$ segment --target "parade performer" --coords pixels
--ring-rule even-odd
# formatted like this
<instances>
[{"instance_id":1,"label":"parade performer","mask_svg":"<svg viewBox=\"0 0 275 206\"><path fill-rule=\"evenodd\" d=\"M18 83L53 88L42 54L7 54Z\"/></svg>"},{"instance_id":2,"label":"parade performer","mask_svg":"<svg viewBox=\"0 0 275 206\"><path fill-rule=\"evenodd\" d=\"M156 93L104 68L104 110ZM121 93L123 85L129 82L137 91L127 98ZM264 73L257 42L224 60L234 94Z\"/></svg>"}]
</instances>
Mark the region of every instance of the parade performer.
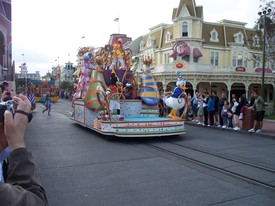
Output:
<instances>
[{"instance_id":1,"label":"parade performer","mask_svg":"<svg viewBox=\"0 0 275 206\"><path fill-rule=\"evenodd\" d=\"M120 82L115 74L116 73L112 73L110 79L111 84L110 85L106 93L106 94L111 96L111 95L116 93L121 92L122 82ZM112 112L115 108L116 110L117 116L116 116L118 120L124 120L124 117L120 115L120 103L118 99L120 97L114 95L110 100L110 112Z\"/></svg>"},{"instance_id":2,"label":"parade performer","mask_svg":"<svg viewBox=\"0 0 275 206\"><path fill-rule=\"evenodd\" d=\"M88 90L90 84L89 80L90 82L91 73L91 69L95 68L95 64L94 66L91 62L91 60L93 57L92 53L88 52L83 55L83 57L82 66L78 82L76 92L74 95L74 99L82 99L86 94Z\"/></svg>"},{"instance_id":3,"label":"parade performer","mask_svg":"<svg viewBox=\"0 0 275 206\"><path fill-rule=\"evenodd\" d=\"M170 97L167 98L165 104L166 102L166 105L172 108L172 110L168 116L173 119L177 120L181 118L177 117L177 111L185 106L186 102L185 95L186 97L185 89L186 91L186 83L182 76L181 77L180 72L177 72L178 78L178 80Z\"/></svg>"},{"instance_id":4,"label":"parade performer","mask_svg":"<svg viewBox=\"0 0 275 206\"><path fill-rule=\"evenodd\" d=\"M50 116L51 108L51 101L49 92L48 92L45 97L45 109L42 111L43 115L45 111L48 111L48 115Z\"/></svg>"},{"instance_id":5,"label":"parade performer","mask_svg":"<svg viewBox=\"0 0 275 206\"><path fill-rule=\"evenodd\" d=\"M36 108L35 97L35 96L32 89L29 89L27 96L27 97L31 104L31 111L32 111Z\"/></svg>"},{"instance_id":6,"label":"parade performer","mask_svg":"<svg viewBox=\"0 0 275 206\"><path fill-rule=\"evenodd\" d=\"M117 63L118 60L120 63L120 67L121 69L125 69L124 54L122 43L122 39L120 38L115 42L113 43L112 48L112 62L109 68L111 71L113 68Z\"/></svg>"}]
</instances>

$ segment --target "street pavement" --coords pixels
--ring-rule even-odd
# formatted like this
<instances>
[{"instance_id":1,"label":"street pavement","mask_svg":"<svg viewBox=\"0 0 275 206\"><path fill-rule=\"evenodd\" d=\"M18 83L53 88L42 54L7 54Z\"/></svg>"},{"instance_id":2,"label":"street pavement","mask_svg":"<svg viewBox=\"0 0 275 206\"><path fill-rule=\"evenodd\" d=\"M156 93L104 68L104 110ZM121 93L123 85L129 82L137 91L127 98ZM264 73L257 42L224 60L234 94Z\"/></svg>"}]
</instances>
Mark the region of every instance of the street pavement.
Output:
<instances>
[{"instance_id":1,"label":"street pavement","mask_svg":"<svg viewBox=\"0 0 275 206\"><path fill-rule=\"evenodd\" d=\"M162 154L148 148L145 144L150 141L156 144L167 145L162 140L122 139L108 139L99 134L78 125L68 118L68 114L71 109L71 101L63 100L53 104L51 115L42 114L43 105L39 103L33 113L34 117L27 128L25 137L27 146L32 153L34 157L42 183L48 195L49 205L54 206L88 206L92 205L101 206L168 206L172 205L189 206L204 206L208 205L225 206L233 205L256 206L261 205L270 206L275 205L275 193L263 190L248 183L191 163L186 163ZM275 152L274 140L270 138L259 138L261 134L251 134L251 136L241 132L234 136L227 130L223 131L223 137L213 129L201 128L187 123L187 134L173 140L182 143L202 145L219 151L223 151L246 158L257 159L275 168L274 159Z\"/></svg>"}]
</instances>

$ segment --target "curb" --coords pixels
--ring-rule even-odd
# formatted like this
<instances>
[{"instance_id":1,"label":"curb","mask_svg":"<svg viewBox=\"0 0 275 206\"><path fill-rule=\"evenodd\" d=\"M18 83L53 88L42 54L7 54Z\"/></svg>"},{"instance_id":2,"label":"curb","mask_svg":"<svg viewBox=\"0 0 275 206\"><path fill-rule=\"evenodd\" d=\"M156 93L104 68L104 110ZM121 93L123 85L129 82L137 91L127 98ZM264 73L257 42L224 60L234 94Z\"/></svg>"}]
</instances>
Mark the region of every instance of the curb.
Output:
<instances>
[{"instance_id":1,"label":"curb","mask_svg":"<svg viewBox=\"0 0 275 206\"><path fill-rule=\"evenodd\" d=\"M267 137L273 139L275 139L275 134L271 134L263 132L259 133L255 133L249 132L245 130L241 130L237 131L232 129L227 129L215 126L210 127L206 126L198 125L198 124L191 121L185 121L184 123L189 125L193 125L194 126L207 128L211 129L215 129L234 132L239 133L252 135L256 136ZM275 123L275 122L273 119L272 121Z\"/></svg>"}]
</instances>

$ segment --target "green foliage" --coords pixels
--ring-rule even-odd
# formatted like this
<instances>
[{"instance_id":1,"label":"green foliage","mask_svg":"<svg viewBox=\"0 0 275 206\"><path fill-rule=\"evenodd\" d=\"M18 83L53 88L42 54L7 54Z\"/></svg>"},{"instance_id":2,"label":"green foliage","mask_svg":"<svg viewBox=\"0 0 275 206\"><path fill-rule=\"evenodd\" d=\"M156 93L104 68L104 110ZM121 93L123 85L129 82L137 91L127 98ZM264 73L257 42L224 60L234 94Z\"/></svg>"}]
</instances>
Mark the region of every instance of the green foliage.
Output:
<instances>
[{"instance_id":1,"label":"green foliage","mask_svg":"<svg viewBox=\"0 0 275 206\"><path fill-rule=\"evenodd\" d=\"M68 90L72 89L73 85L73 83L69 81L64 81L60 82L60 86L59 84L60 89Z\"/></svg>"},{"instance_id":2,"label":"green foliage","mask_svg":"<svg viewBox=\"0 0 275 206\"><path fill-rule=\"evenodd\" d=\"M266 118L264 119L275 120L275 114L272 114L264 117Z\"/></svg>"}]
</instances>

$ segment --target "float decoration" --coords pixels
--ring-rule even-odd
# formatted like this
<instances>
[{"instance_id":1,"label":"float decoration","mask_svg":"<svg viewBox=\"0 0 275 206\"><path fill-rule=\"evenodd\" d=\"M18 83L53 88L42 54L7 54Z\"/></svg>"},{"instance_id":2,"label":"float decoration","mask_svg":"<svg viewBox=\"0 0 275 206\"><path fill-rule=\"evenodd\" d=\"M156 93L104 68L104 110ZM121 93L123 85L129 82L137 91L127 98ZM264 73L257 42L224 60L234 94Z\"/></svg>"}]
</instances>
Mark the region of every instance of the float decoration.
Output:
<instances>
[{"instance_id":1,"label":"float decoration","mask_svg":"<svg viewBox=\"0 0 275 206\"><path fill-rule=\"evenodd\" d=\"M166 98L165 104L170 107L173 108L168 116L173 119L178 120L184 117L186 113L186 111L183 112L183 116L179 117L177 117L177 111L185 106L185 105L187 101L187 96L185 92L186 88L186 82L180 74L179 70L177 73L178 79L178 80L170 97ZM187 107L184 108L187 109Z\"/></svg>"},{"instance_id":2,"label":"float decoration","mask_svg":"<svg viewBox=\"0 0 275 206\"><path fill-rule=\"evenodd\" d=\"M139 64L139 57L131 57L131 53L129 50L126 56L124 53L124 67L122 62L118 62L111 66L115 57L113 51L110 46L105 46L91 51L91 57L87 62L82 64L81 70L86 69L88 64L89 66L91 73L89 80L84 80L89 83L86 94L83 85L78 84L78 88L75 97L80 97L74 99L73 105L74 105L71 118L77 123L105 135L121 137L140 137L167 136L185 134L184 121L180 120L175 120L168 117L159 117L159 111L158 104L159 96L158 89L151 70L152 59L148 58L141 58L144 65L142 77L142 81L139 86L137 80L139 77L137 71ZM117 113L111 110L111 105L114 101L119 105L119 109L115 107ZM85 61L85 58L79 55L79 61ZM80 72L79 83L83 72Z\"/></svg>"}]
</instances>

